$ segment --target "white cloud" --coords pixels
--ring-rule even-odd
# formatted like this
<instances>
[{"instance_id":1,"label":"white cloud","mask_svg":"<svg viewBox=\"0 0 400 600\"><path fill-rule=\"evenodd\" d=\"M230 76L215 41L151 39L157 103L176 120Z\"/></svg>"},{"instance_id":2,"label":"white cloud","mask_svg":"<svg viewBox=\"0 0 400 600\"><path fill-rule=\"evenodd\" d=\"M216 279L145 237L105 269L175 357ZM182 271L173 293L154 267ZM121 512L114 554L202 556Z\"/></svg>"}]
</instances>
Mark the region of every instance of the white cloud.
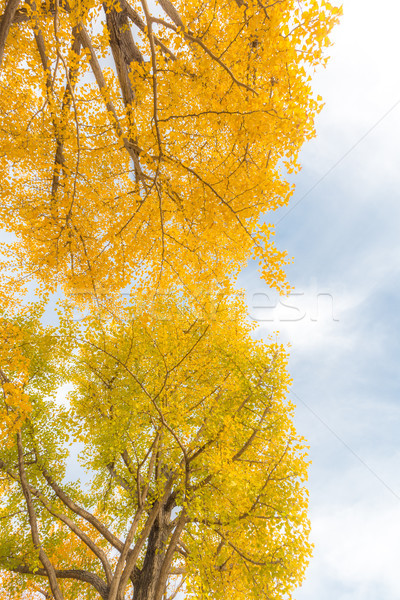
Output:
<instances>
[{"instance_id":1,"label":"white cloud","mask_svg":"<svg viewBox=\"0 0 400 600\"><path fill-rule=\"evenodd\" d=\"M357 344L357 333L349 327L349 323L355 322L351 315L356 313L368 297L369 289L351 290L345 289L343 285L337 285L333 287L321 286L314 282L308 286L296 288L294 292L287 297L282 298L263 287L248 289L247 294L250 318L258 322L258 335L264 337L274 332L279 332L278 337L284 343L290 343L294 352L309 353L324 349L329 345L330 352L337 350L349 350Z\"/></svg>"},{"instance_id":2,"label":"white cloud","mask_svg":"<svg viewBox=\"0 0 400 600\"><path fill-rule=\"evenodd\" d=\"M339 582L341 587L350 589L352 600L372 598L368 591L374 593L379 586L381 597L387 600L398 598L400 589L398 578L398 558L400 554L400 505L387 507L380 505L373 506L360 502L353 505L330 510L324 514L314 515L312 537L316 547L315 557L309 574L315 591L319 590L324 598L331 598L328 590L324 590L327 580ZM345 599L347 593L342 597L339 592L335 600Z\"/></svg>"}]
</instances>

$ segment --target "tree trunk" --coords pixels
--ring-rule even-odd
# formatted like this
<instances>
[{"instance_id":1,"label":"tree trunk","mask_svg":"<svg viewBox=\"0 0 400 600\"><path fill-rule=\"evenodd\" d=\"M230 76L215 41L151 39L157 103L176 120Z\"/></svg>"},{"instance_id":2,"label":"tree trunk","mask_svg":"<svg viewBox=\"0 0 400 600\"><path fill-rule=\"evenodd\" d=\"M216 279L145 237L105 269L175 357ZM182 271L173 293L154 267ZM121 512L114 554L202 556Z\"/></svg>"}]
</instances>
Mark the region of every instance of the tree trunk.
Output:
<instances>
[{"instance_id":1,"label":"tree trunk","mask_svg":"<svg viewBox=\"0 0 400 600\"><path fill-rule=\"evenodd\" d=\"M134 590L133 600L154 600L154 597L158 582L161 569L165 555L170 529L170 518L171 508L162 507L158 516L154 523L149 536L146 554L141 572L135 583Z\"/></svg>"}]
</instances>

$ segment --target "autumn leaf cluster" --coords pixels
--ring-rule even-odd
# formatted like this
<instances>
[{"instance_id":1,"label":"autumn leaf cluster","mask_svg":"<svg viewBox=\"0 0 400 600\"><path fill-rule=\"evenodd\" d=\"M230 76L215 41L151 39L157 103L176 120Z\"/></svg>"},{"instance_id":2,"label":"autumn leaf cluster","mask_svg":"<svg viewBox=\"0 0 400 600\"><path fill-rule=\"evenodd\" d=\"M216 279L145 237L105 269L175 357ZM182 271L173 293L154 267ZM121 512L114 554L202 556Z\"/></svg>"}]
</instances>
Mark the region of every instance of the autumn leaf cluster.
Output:
<instances>
[{"instance_id":1,"label":"autumn leaf cluster","mask_svg":"<svg viewBox=\"0 0 400 600\"><path fill-rule=\"evenodd\" d=\"M107 292L120 289L134 280L139 287L163 289L178 282L192 293L194 285L227 284L251 256L259 257L264 280L271 286L287 290L282 268L286 261L286 252L274 252L269 225L260 228L260 216L287 203L292 191L281 170L298 169L298 153L303 143L314 135L314 117L323 104L313 96L310 84L312 70L325 59L324 50L339 11L326 2L287 0L264 5L261 1L190 2L164 3L165 19L139 1L111 3L87 2L49 4L27 4L18 10L7 41L0 82L0 146L5 149L0 158L0 208L3 225L19 237L9 256L18 273L32 274L52 289L59 283L68 290Z\"/></svg>"}]
</instances>

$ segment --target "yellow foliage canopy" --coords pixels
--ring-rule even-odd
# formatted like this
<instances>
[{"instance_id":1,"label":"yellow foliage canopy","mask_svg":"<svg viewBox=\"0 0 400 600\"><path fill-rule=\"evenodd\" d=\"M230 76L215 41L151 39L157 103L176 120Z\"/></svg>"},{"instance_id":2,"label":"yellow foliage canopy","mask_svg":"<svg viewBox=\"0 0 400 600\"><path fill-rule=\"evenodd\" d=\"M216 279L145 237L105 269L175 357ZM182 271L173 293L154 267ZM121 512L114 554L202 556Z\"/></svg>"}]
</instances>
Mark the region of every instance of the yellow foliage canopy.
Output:
<instances>
[{"instance_id":1,"label":"yellow foliage canopy","mask_svg":"<svg viewBox=\"0 0 400 600\"><path fill-rule=\"evenodd\" d=\"M325 59L323 51L339 11L326 2L288 0L268 3L249 0L159 2L159 6L136 0L30 2L0 1L4 17L0 27L0 50L5 50L0 78L0 207L2 223L19 237L9 257L20 273L34 274L50 289L59 282L67 289L98 293L117 290L134 280L138 288L162 289L177 281L192 293L194 286L226 283L252 255L261 258L263 276L269 285L286 290L282 267L286 260L285 252L276 252L271 241L271 227L258 228L260 216L286 203L292 190L282 174L282 168L297 169L297 156L302 143L314 135L313 118L322 106L311 94L309 73ZM7 38L4 34L6 11L12 15Z\"/></svg>"},{"instance_id":2,"label":"yellow foliage canopy","mask_svg":"<svg viewBox=\"0 0 400 600\"><path fill-rule=\"evenodd\" d=\"M285 398L289 382L284 349L278 345L252 341L240 302L209 304L208 320L181 300L170 296L159 299L152 309L132 307L107 322L89 316L79 327L65 322L63 333L75 349L68 353L70 368L68 379L74 386L69 408L62 408L41 393L32 396L33 409L15 445L0 454L3 487L0 526L0 565L18 576L31 574L31 584L41 588L47 569L40 564L34 542L30 538L23 506L28 486L43 550L51 563L60 585L60 598L117 600L128 597L138 600L159 600L179 584L189 599L249 600L264 597L281 600L302 580L309 556L305 449L291 422L292 406ZM82 445L92 484L84 490L63 480L66 435ZM59 365L61 357L53 351L52 360ZM7 585L19 587L14 575ZM42 373L52 366L42 362Z\"/></svg>"}]
</instances>

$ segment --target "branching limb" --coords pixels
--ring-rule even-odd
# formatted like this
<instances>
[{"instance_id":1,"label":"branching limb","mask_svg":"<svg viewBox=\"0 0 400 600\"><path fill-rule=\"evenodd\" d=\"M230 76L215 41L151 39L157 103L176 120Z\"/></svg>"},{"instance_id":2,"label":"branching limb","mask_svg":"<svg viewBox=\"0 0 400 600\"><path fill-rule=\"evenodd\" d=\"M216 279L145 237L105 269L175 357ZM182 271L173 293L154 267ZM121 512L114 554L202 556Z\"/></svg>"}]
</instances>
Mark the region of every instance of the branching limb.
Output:
<instances>
[{"instance_id":1,"label":"branching limb","mask_svg":"<svg viewBox=\"0 0 400 600\"><path fill-rule=\"evenodd\" d=\"M56 144L56 150L54 164L54 170L52 184L51 197L53 201L56 196L59 185L60 175L60 171L65 162L64 155L64 142L61 135L57 137ZM67 114L69 112L76 82L76 78L78 71L78 67L76 64L74 67L69 69L69 73L67 75L67 85L65 89L61 113L62 122L64 122ZM81 42L78 36L77 26L75 26L72 31L73 39L71 50L71 54L78 55L80 54ZM76 105L75 110L76 123L77 123L76 110ZM79 127L77 124L77 132L79 131Z\"/></svg>"},{"instance_id":2,"label":"branching limb","mask_svg":"<svg viewBox=\"0 0 400 600\"><path fill-rule=\"evenodd\" d=\"M161 600L164 593L173 557L181 534L187 522L187 516L183 508L180 516L164 558L158 579L154 600Z\"/></svg>"},{"instance_id":3,"label":"branching limb","mask_svg":"<svg viewBox=\"0 0 400 600\"><path fill-rule=\"evenodd\" d=\"M38 551L40 560L42 562L44 569L44 574L48 577L51 589L55 600L64 600L63 595L57 581L57 576L54 568L40 542L39 534L36 515L28 482L26 476L23 455L22 437L19 431L17 435L18 461L20 480L27 507L31 532L32 539L35 549Z\"/></svg>"},{"instance_id":4,"label":"branching limb","mask_svg":"<svg viewBox=\"0 0 400 600\"><path fill-rule=\"evenodd\" d=\"M65 569L67 570L54 569L55 576L60 579L73 579L91 584L99 593L103 600L108 600L108 590L106 585L98 575L88 571L77 569ZM41 568L37 569L33 569L27 565L20 565L10 569L16 573L48 577L45 569Z\"/></svg>"},{"instance_id":5,"label":"branching limb","mask_svg":"<svg viewBox=\"0 0 400 600\"><path fill-rule=\"evenodd\" d=\"M140 64L144 62L143 56L134 41L129 24L127 10L124 5L119 12L114 8L110 8L103 4L104 12L105 10L107 27L110 37L110 44L115 64L125 106L131 105L135 99L135 95L129 75L131 62L136 62Z\"/></svg>"},{"instance_id":6,"label":"branching limb","mask_svg":"<svg viewBox=\"0 0 400 600\"><path fill-rule=\"evenodd\" d=\"M37 497L49 513L62 522L93 552L93 554L99 558L103 566L107 581L110 581L112 575L111 568L104 551L95 544L92 539L77 526L72 519L65 515L61 514L53 509L50 504L41 492L30 486L30 489L33 495Z\"/></svg>"},{"instance_id":7,"label":"branching limb","mask_svg":"<svg viewBox=\"0 0 400 600\"><path fill-rule=\"evenodd\" d=\"M152 527L163 506L171 499L171 491L174 479L174 474L171 474L165 484L163 496L155 502L138 539L132 551L129 553L125 568L121 577L119 591L122 597L131 574L133 572L140 554L149 535Z\"/></svg>"},{"instance_id":8,"label":"branching limb","mask_svg":"<svg viewBox=\"0 0 400 600\"><path fill-rule=\"evenodd\" d=\"M183 572L181 580L175 589L172 593L168 598L167 600L174 600L185 582L186 578L186 574L184 573ZM170 572L171 576L173 574L178 574L175 572L179 570L175 570Z\"/></svg>"},{"instance_id":9,"label":"branching limb","mask_svg":"<svg viewBox=\"0 0 400 600\"><path fill-rule=\"evenodd\" d=\"M252 512L256 506L259 502L263 492L272 478L273 474L280 465L285 457L290 446L291 440L289 440L286 445L284 450L279 459L275 464L268 474L265 481L259 491L257 496L248 512Z\"/></svg>"},{"instance_id":10,"label":"branching limb","mask_svg":"<svg viewBox=\"0 0 400 600\"><path fill-rule=\"evenodd\" d=\"M116 472L114 463L109 463L107 466L108 471L118 484L123 488L132 496L133 494L133 490L129 483L126 481L127 480Z\"/></svg>"},{"instance_id":11,"label":"branching limb","mask_svg":"<svg viewBox=\"0 0 400 600\"><path fill-rule=\"evenodd\" d=\"M215 55L212 51L200 38L196 37L189 32L184 30L183 26L178 26L182 28L182 33L186 40L190 42L198 44L204 51L228 73L234 83L239 86L251 92L256 95L258 95L256 91L252 88L246 84L238 80L235 76L231 70L220 58ZM151 19L153 23L157 23L178 33L178 27L160 18L152 17Z\"/></svg>"},{"instance_id":12,"label":"branching limb","mask_svg":"<svg viewBox=\"0 0 400 600\"><path fill-rule=\"evenodd\" d=\"M237 213L232 207L218 192L213 185L212 185L207 181L193 169L179 160L171 156L168 156L167 159L174 163L179 165L188 172L190 173L197 179L206 187L219 199L222 204L226 206L233 215L243 229L250 238L254 243L254 238L250 232L240 218Z\"/></svg>"},{"instance_id":13,"label":"branching limb","mask_svg":"<svg viewBox=\"0 0 400 600\"><path fill-rule=\"evenodd\" d=\"M154 40L152 28L152 19L147 4L147 0L141 0L142 7L145 13L148 33L148 37L150 45L153 76L152 78L153 82L153 113L154 123L156 131L157 139L159 150L159 160L161 159L162 155L161 137L159 128L158 117L158 106L157 83L157 65L155 49L154 44Z\"/></svg>"},{"instance_id":14,"label":"branching limb","mask_svg":"<svg viewBox=\"0 0 400 600\"><path fill-rule=\"evenodd\" d=\"M123 547L123 543L111 532L105 526L102 522L98 520L95 516L72 500L53 479L46 469L42 468L42 472L48 484L54 491L60 500L71 510L76 514L80 516L92 525L111 545L119 551L121 551Z\"/></svg>"},{"instance_id":15,"label":"branching limb","mask_svg":"<svg viewBox=\"0 0 400 600\"><path fill-rule=\"evenodd\" d=\"M1 69L5 46L9 31L19 4L21 0L8 0L5 9L4 13L1 19L0 26L0 69Z\"/></svg>"},{"instance_id":16,"label":"branching limb","mask_svg":"<svg viewBox=\"0 0 400 600\"><path fill-rule=\"evenodd\" d=\"M264 410L259 420L258 427L257 426L244 444L239 450L232 458L233 461L238 460L242 455L252 444L255 438L259 432L261 426L267 415L270 411L270 407L268 405Z\"/></svg>"},{"instance_id":17,"label":"branching limb","mask_svg":"<svg viewBox=\"0 0 400 600\"><path fill-rule=\"evenodd\" d=\"M137 510L130 528L126 537L125 542L116 566L115 568L113 577L111 581L109 594L108 596L108 600L117 600L119 596L123 598L123 592L120 591L120 585L122 577L124 573L124 569L127 558L130 554L130 547L133 542L144 508L140 506L138 510ZM130 577L135 564L133 564L131 570L127 575Z\"/></svg>"},{"instance_id":18,"label":"branching limb","mask_svg":"<svg viewBox=\"0 0 400 600\"><path fill-rule=\"evenodd\" d=\"M184 28L184 25L182 20L178 12L170 0L158 0L158 2L165 12L175 24L177 27Z\"/></svg>"},{"instance_id":19,"label":"branching limb","mask_svg":"<svg viewBox=\"0 0 400 600\"><path fill-rule=\"evenodd\" d=\"M146 26L143 20L138 12L125 0L121 0L121 4L123 5L127 12L127 14L131 21L144 33ZM160 47L161 50L173 60L177 60L177 58L173 52L160 40L153 34L155 44Z\"/></svg>"},{"instance_id":20,"label":"branching limb","mask_svg":"<svg viewBox=\"0 0 400 600\"><path fill-rule=\"evenodd\" d=\"M79 35L83 46L89 51L90 57L89 61L98 86L105 103L106 108L110 116L111 121L117 136L123 143L125 148L134 162L135 168L139 175L146 190L147 186L144 180L138 158L140 151L136 144L124 136L115 108L112 102L107 96L107 87L105 79L92 44L90 37L87 32L83 23L79 22Z\"/></svg>"},{"instance_id":21,"label":"branching limb","mask_svg":"<svg viewBox=\"0 0 400 600\"><path fill-rule=\"evenodd\" d=\"M90 549L100 560L102 563L108 581L111 577L111 569L104 551L100 548L68 517L60 513L53 509L50 503L44 495L37 489L28 483L28 488L31 494L38 498L39 500L49 513L68 526L70 530L74 532ZM0 459L0 469L10 477L10 478L20 484L21 480L17 473L7 467L3 460Z\"/></svg>"}]
</instances>

